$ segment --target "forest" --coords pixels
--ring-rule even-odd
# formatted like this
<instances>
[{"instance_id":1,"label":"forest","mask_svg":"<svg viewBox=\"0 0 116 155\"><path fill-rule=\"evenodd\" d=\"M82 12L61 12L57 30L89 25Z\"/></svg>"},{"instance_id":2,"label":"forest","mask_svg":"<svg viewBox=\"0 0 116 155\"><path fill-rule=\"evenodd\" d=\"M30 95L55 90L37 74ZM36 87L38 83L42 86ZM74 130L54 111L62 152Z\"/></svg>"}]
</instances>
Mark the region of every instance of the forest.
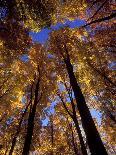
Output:
<instances>
[{"instance_id":1,"label":"forest","mask_svg":"<svg viewBox=\"0 0 116 155\"><path fill-rule=\"evenodd\" d=\"M116 46L115 42L116 28L116 1L114 0L0 0L0 155L116 155L116 122L115 99L116 85L115 81L116 61Z\"/></svg>"}]
</instances>

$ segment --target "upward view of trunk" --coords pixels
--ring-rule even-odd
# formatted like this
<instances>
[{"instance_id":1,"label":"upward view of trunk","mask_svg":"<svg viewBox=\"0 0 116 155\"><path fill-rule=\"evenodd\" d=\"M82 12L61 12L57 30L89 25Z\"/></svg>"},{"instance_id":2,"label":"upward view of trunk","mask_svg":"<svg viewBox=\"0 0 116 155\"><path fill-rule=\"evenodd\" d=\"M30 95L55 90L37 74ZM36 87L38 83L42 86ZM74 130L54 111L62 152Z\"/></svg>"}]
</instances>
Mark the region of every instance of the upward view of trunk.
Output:
<instances>
[{"instance_id":1,"label":"upward view of trunk","mask_svg":"<svg viewBox=\"0 0 116 155\"><path fill-rule=\"evenodd\" d=\"M76 128L76 130L78 134L80 142L81 150L83 155L87 155L87 153L86 146L85 146L83 138L81 132L78 121L75 117L73 120Z\"/></svg>"},{"instance_id":2,"label":"upward view of trunk","mask_svg":"<svg viewBox=\"0 0 116 155\"><path fill-rule=\"evenodd\" d=\"M73 146L75 154L75 155L79 155L77 146L76 146L75 142L74 135L73 131L72 126L70 123L69 125L71 129L72 141Z\"/></svg>"},{"instance_id":3,"label":"upward view of trunk","mask_svg":"<svg viewBox=\"0 0 116 155\"><path fill-rule=\"evenodd\" d=\"M21 118L19 122L19 125L17 126L17 130L12 140L11 149L10 147L9 155L13 155L12 154L14 150L15 144L16 146L16 141L21 129L21 125L25 115L28 109L28 108L32 101L32 95L33 87L33 83L31 87L31 92L30 101L27 105L23 113L22 114Z\"/></svg>"},{"instance_id":4,"label":"upward view of trunk","mask_svg":"<svg viewBox=\"0 0 116 155\"><path fill-rule=\"evenodd\" d=\"M34 126L34 121L36 110L37 105L39 101L38 100L39 94L38 90L39 92L39 81L40 83L39 79L38 77L38 79L35 90L35 96L34 103L31 108L28 119L28 124L27 131L24 144L23 151L22 155L29 155L29 152L32 139L33 132Z\"/></svg>"},{"instance_id":5,"label":"upward view of trunk","mask_svg":"<svg viewBox=\"0 0 116 155\"><path fill-rule=\"evenodd\" d=\"M77 120L75 105L72 99L70 97L72 109L72 114L70 113L62 98L60 97L63 104L63 106L66 111L72 119L74 123L77 133L79 138L81 150L83 155L87 155L87 152L86 147L84 143L83 137L79 126L78 119Z\"/></svg>"},{"instance_id":6,"label":"upward view of trunk","mask_svg":"<svg viewBox=\"0 0 116 155\"><path fill-rule=\"evenodd\" d=\"M14 148L16 144L16 141L21 129L21 125L24 117L27 111L29 104L28 104L25 110L22 115L21 119L17 128L17 130L12 140L11 149L10 147L9 155L12 155Z\"/></svg>"},{"instance_id":7,"label":"upward view of trunk","mask_svg":"<svg viewBox=\"0 0 116 155\"><path fill-rule=\"evenodd\" d=\"M78 109L81 117L82 125L84 129L86 135L89 148L92 155L107 155L106 149L105 148L103 144L99 134L97 130L91 115L88 107L86 104L85 99L78 84L75 76L73 71L73 67L70 61L69 54L68 56L68 51L66 51L67 55L67 59L64 60L65 62L68 74L69 75L70 83L72 87L77 104Z\"/></svg>"},{"instance_id":8,"label":"upward view of trunk","mask_svg":"<svg viewBox=\"0 0 116 155\"><path fill-rule=\"evenodd\" d=\"M87 155L87 152L86 147L84 143L83 137L80 129L79 124L76 113L75 105L72 99L71 98L71 102L73 113L73 117L72 118L74 122L77 132L77 133L79 137L81 149L83 155Z\"/></svg>"},{"instance_id":9,"label":"upward view of trunk","mask_svg":"<svg viewBox=\"0 0 116 155\"><path fill-rule=\"evenodd\" d=\"M51 128L51 141L52 149L50 153L52 155L53 155L53 151L54 143L54 129L53 122L53 118L51 118L51 122L50 120L51 124L50 123Z\"/></svg>"}]
</instances>

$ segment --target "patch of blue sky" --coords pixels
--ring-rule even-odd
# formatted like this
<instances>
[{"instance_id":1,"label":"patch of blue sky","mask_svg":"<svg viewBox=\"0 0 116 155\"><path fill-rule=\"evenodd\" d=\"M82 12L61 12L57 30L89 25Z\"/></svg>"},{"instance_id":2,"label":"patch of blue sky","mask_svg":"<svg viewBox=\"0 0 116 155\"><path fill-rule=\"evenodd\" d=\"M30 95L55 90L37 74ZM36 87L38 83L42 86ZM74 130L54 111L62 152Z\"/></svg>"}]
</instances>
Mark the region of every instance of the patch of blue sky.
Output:
<instances>
[{"instance_id":1,"label":"patch of blue sky","mask_svg":"<svg viewBox=\"0 0 116 155\"><path fill-rule=\"evenodd\" d=\"M49 117L46 117L46 118L42 120L42 126L47 126L49 122Z\"/></svg>"},{"instance_id":2,"label":"patch of blue sky","mask_svg":"<svg viewBox=\"0 0 116 155\"><path fill-rule=\"evenodd\" d=\"M66 20L65 23L58 23L55 25L53 25L49 28L43 28L40 32L36 32L38 33L32 31L28 34L32 37L33 42L38 42L42 44L43 44L48 40L50 32L52 32L54 30L58 30L64 27L68 27L73 28L79 27L85 24L85 21L83 20L77 19L73 21Z\"/></svg>"},{"instance_id":3,"label":"patch of blue sky","mask_svg":"<svg viewBox=\"0 0 116 155\"><path fill-rule=\"evenodd\" d=\"M60 23L55 24L57 25L53 25L49 28L52 30L58 30L66 26L66 24Z\"/></svg>"},{"instance_id":4,"label":"patch of blue sky","mask_svg":"<svg viewBox=\"0 0 116 155\"><path fill-rule=\"evenodd\" d=\"M53 106L51 106L48 111L49 116L50 115L55 113L55 110Z\"/></svg>"},{"instance_id":5,"label":"patch of blue sky","mask_svg":"<svg viewBox=\"0 0 116 155\"><path fill-rule=\"evenodd\" d=\"M44 113L48 114L46 115L48 116L44 116L46 117L42 119L42 126L47 126L47 125L49 121L49 116L55 114L55 107L57 103L55 100L54 102L52 102L50 106L44 109Z\"/></svg>"},{"instance_id":6,"label":"patch of blue sky","mask_svg":"<svg viewBox=\"0 0 116 155\"><path fill-rule=\"evenodd\" d=\"M56 57L54 55L49 53L47 56L49 59L52 59Z\"/></svg>"},{"instance_id":7,"label":"patch of blue sky","mask_svg":"<svg viewBox=\"0 0 116 155\"><path fill-rule=\"evenodd\" d=\"M8 120L6 122L7 125L9 125L13 122L14 118L12 117L8 118Z\"/></svg>"},{"instance_id":8,"label":"patch of blue sky","mask_svg":"<svg viewBox=\"0 0 116 155\"><path fill-rule=\"evenodd\" d=\"M86 24L85 20L77 19L73 21L67 20L66 19L65 25L69 26L71 28L75 28L80 27Z\"/></svg>"},{"instance_id":9,"label":"patch of blue sky","mask_svg":"<svg viewBox=\"0 0 116 155\"><path fill-rule=\"evenodd\" d=\"M43 44L47 41L49 34L51 31L50 29L46 28L42 29L39 33L38 31L37 33L32 31L28 34L32 37L32 41L34 42L38 42L42 44Z\"/></svg>"},{"instance_id":10,"label":"patch of blue sky","mask_svg":"<svg viewBox=\"0 0 116 155\"><path fill-rule=\"evenodd\" d=\"M102 119L102 114L99 110L91 109L90 111L93 118L96 118L98 125L101 125L101 119L102 121L101 117Z\"/></svg>"},{"instance_id":11,"label":"patch of blue sky","mask_svg":"<svg viewBox=\"0 0 116 155\"><path fill-rule=\"evenodd\" d=\"M0 19L2 19L6 17L7 12L7 8L3 7L0 7Z\"/></svg>"},{"instance_id":12,"label":"patch of blue sky","mask_svg":"<svg viewBox=\"0 0 116 155\"><path fill-rule=\"evenodd\" d=\"M108 66L110 70L114 70L115 72L116 68L116 62L112 61L114 62L110 62Z\"/></svg>"},{"instance_id":13,"label":"patch of blue sky","mask_svg":"<svg viewBox=\"0 0 116 155\"><path fill-rule=\"evenodd\" d=\"M24 55L20 56L20 60L24 62L28 62L29 60L28 54L22 54Z\"/></svg>"},{"instance_id":14,"label":"patch of blue sky","mask_svg":"<svg viewBox=\"0 0 116 155\"><path fill-rule=\"evenodd\" d=\"M94 95L95 96L91 96L91 100L92 99L97 101L98 100L98 96Z\"/></svg>"},{"instance_id":15,"label":"patch of blue sky","mask_svg":"<svg viewBox=\"0 0 116 155\"><path fill-rule=\"evenodd\" d=\"M53 101L49 107L45 109L47 110L44 111L46 111L48 115L54 114L55 112L55 107L57 103L56 101Z\"/></svg>"},{"instance_id":16,"label":"patch of blue sky","mask_svg":"<svg viewBox=\"0 0 116 155\"><path fill-rule=\"evenodd\" d=\"M25 96L23 96L22 99L22 103L25 104L26 104L27 101Z\"/></svg>"}]
</instances>

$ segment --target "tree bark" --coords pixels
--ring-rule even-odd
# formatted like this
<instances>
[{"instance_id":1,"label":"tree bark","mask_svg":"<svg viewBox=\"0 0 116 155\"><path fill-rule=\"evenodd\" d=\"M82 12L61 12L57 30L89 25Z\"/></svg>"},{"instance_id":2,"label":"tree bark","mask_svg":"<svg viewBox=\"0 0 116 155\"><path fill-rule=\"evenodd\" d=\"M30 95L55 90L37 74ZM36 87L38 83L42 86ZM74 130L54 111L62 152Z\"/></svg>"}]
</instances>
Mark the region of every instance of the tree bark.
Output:
<instances>
[{"instance_id":1,"label":"tree bark","mask_svg":"<svg viewBox=\"0 0 116 155\"><path fill-rule=\"evenodd\" d=\"M32 95L33 97L32 93L33 89L33 85L32 83L31 89L31 93L30 100L25 109L23 113L22 114L19 124L17 127L17 130L13 138L11 146L9 153L9 155L13 155L12 154L14 150L14 148L16 144L17 138L19 134L21 129L21 125L27 111L29 106L30 106L31 103L32 105Z\"/></svg>"},{"instance_id":2,"label":"tree bark","mask_svg":"<svg viewBox=\"0 0 116 155\"><path fill-rule=\"evenodd\" d=\"M27 111L29 105L28 104L23 114L22 115L21 119L17 128L17 130L13 138L11 146L9 153L9 155L13 155L12 154L14 150L14 148L16 144L17 138L19 134L21 129L21 125L24 117Z\"/></svg>"},{"instance_id":3,"label":"tree bark","mask_svg":"<svg viewBox=\"0 0 116 155\"><path fill-rule=\"evenodd\" d=\"M87 152L86 147L84 143L83 137L80 129L79 124L76 113L75 105L72 99L71 98L71 103L73 111L73 115L72 119L73 119L77 132L77 133L79 137L81 148L82 153L83 155L87 155Z\"/></svg>"},{"instance_id":4,"label":"tree bark","mask_svg":"<svg viewBox=\"0 0 116 155\"><path fill-rule=\"evenodd\" d=\"M86 134L87 140L91 154L94 155L107 155L106 149L105 148L102 142L99 134L97 130L91 115L88 107L86 104L85 99L78 84L75 76L73 71L73 67L70 61L69 54L68 56L68 51L66 51L67 55L67 57L68 58L64 59L66 66L70 81L70 83L72 87L77 104L78 109L81 117L82 123L82 125Z\"/></svg>"},{"instance_id":5,"label":"tree bark","mask_svg":"<svg viewBox=\"0 0 116 155\"><path fill-rule=\"evenodd\" d=\"M81 148L82 153L83 155L87 155L87 153L86 146L85 146L83 138L81 132L77 118L73 118L73 120L75 124L76 129L79 137Z\"/></svg>"},{"instance_id":6,"label":"tree bark","mask_svg":"<svg viewBox=\"0 0 116 155\"><path fill-rule=\"evenodd\" d=\"M38 102L39 91L38 93L39 89L39 84L40 80L38 77L38 79L35 90L35 96L34 103L30 111L28 121L27 133L25 139L23 150L23 151L22 155L29 155L29 152L31 144L33 132L34 126L34 121L36 110L36 109Z\"/></svg>"},{"instance_id":7,"label":"tree bark","mask_svg":"<svg viewBox=\"0 0 116 155\"><path fill-rule=\"evenodd\" d=\"M87 151L83 140L83 136L82 136L81 132L77 118L76 113L74 102L73 102L72 98L70 98L71 102L72 109L72 113L69 111L63 100L61 96L59 95L60 98L63 104L63 106L66 111L72 119L75 125L77 133L79 137L80 144L82 153L83 155L87 155Z\"/></svg>"},{"instance_id":8,"label":"tree bark","mask_svg":"<svg viewBox=\"0 0 116 155\"><path fill-rule=\"evenodd\" d=\"M51 134L51 143L52 149L50 153L50 155L51 155L55 154L53 153L54 141L54 130L53 121L53 117L51 115L50 122Z\"/></svg>"},{"instance_id":9,"label":"tree bark","mask_svg":"<svg viewBox=\"0 0 116 155\"><path fill-rule=\"evenodd\" d=\"M75 155L79 155L79 153L77 147L75 143L74 135L73 131L72 126L70 123L69 125L71 129L72 141L73 146L75 154Z\"/></svg>"},{"instance_id":10,"label":"tree bark","mask_svg":"<svg viewBox=\"0 0 116 155\"><path fill-rule=\"evenodd\" d=\"M79 137L80 144L82 153L83 155L87 155L87 151L83 140L83 136L82 136L81 132L77 118L76 113L75 105L73 101L73 100L70 95L69 96L71 101L72 111L72 113L70 112L65 104L65 103L60 95L59 96L63 104L63 106L66 111L72 119L75 125L77 133ZM69 91L68 93L69 95Z\"/></svg>"}]
</instances>

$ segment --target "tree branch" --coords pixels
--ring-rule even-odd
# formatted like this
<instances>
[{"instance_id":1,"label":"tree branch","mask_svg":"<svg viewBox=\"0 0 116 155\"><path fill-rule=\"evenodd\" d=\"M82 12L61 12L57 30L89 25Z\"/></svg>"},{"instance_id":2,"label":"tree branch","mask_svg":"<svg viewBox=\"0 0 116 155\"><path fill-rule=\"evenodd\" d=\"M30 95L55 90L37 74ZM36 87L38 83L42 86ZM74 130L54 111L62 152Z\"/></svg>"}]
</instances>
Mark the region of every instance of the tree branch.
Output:
<instances>
[{"instance_id":1,"label":"tree branch","mask_svg":"<svg viewBox=\"0 0 116 155\"><path fill-rule=\"evenodd\" d=\"M101 10L107 1L108 0L105 0L101 5L96 11L87 21L95 17L100 10Z\"/></svg>"},{"instance_id":2,"label":"tree branch","mask_svg":"<svg viewBox=\"0 0 116 155\"><path fill-rule=\"evenodd\" d=\"M62 96L59 94L57 94L62 102L64 107L66 111L70 116L72 119L73 117L73 116L69 110L68 109L64 101L63 100Z\"/></svg>"},{"instance_id":3,"label":"tree branch","mask_svg":"<svg viewBox=\"0 0 116 155\"><path fill-rule=\"evenodd\" d=\"M116 13L113 13L113 11L110 15L102 18L97 19L93 21L91 21L91 22L86 24L79 28L84 28L90 25L97 23L104 22L104 21L112 19L116 17Z\"/></svg>"}]
</instances>

